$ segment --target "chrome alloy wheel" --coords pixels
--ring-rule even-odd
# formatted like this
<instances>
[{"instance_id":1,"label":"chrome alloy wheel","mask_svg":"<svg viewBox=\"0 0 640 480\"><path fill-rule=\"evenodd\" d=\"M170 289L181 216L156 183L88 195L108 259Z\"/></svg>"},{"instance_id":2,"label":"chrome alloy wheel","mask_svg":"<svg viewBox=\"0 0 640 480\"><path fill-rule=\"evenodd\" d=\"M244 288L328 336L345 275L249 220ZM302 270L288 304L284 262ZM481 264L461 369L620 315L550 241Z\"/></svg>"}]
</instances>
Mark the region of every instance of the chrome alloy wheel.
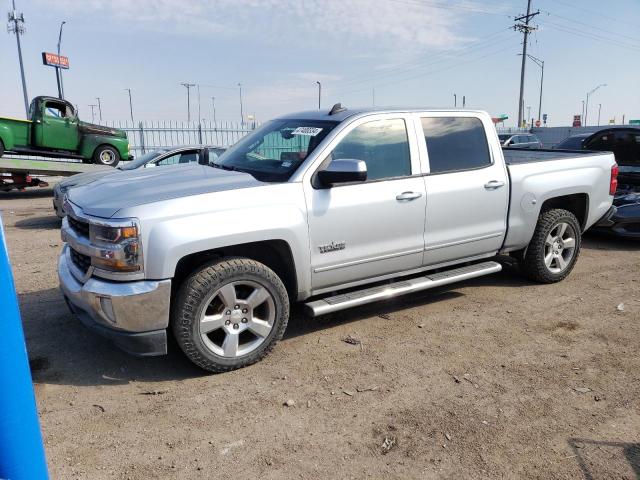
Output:
<instances>
[{"instance_id":1,"label":"chrome alloy wheel","mask_svg":"<svg viewBox=\"0 0 640 480\"><path fill-rule=\"evenodd\" d=\"M545 243L545 254L544 258L545 264L548 270L555 274L563 272L568 266L575 255L576 233L573 227L567 223L561 222L552 228L547 237Z\"/></svg>"},{"instance_id":2,"label":"chrome alloy wheel","mask_svg":"<svg viewBox=\"0 0 640 480\"><path fill-rule=\"evenodd\" d=\"M113 152L107 149L106 149L101 152L100 153L99 157L101 162L106 165L109 165L113 163L115 159L115 156Z\"/></svg>"},{"instance_id":3,"label":"chrome alloy wheel","mask_svg":"<svg viewBox=\"0 0 640 480\"><path fill-rule=\"evenodd\" d=\"M199 321L199 332L204 345L215 354L227 358L233 358L249 354L260 346L266 339L272 330L276 316L276 310L274 300L270 292L263 286L256 282L243 280L228 283L217 289L208 300Z\"/></svg>"}]
</instances>

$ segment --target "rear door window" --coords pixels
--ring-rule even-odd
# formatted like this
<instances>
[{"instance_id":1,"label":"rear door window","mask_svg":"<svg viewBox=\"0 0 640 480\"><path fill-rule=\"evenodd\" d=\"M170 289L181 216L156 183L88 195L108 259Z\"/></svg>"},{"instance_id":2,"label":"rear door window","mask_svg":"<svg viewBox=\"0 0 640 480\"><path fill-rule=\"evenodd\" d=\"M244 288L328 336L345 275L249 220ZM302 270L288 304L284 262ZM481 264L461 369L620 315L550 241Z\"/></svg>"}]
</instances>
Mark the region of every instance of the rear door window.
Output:
<instances>
[{"instance_id":1,"label":"rear door window","mask_svg":"<svg viewBox=\"0 0 640 480\"><path fill-rule=\"evenodd\" d=\"M479 118L465 117L428 117L421 120L427 148L431 173L442 173L477 169L490 166L492 163L484 126Z\"/></svg>"}]
</instances>

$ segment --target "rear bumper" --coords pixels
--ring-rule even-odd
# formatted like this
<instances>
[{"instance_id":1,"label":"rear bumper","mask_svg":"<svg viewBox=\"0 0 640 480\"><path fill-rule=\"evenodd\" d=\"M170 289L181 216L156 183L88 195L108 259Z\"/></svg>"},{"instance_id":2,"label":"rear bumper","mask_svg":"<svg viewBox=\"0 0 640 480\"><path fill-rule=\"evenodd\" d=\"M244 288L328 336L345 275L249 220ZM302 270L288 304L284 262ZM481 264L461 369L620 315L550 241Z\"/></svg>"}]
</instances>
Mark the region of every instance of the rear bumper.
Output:
<instances>
[{"instance_id":1,"label":"rear bumper","mask_svg":"<svg viewBox=\"0 0 640 480\"><path fill-rule=\"evenodd\" d=\"M603 228L611 227L615 223L612 219L615 215L618 209L614 206L611 206L610 208L601 219L597 221L594 226L596 228Z\"/></svg>"},{"instance_id":2,"label":"rear bumper","mask_svg":"<svg viewBox=\"0 0 640 480\"><path fill-rule=\"evenodd\" d=\"M627 238L640 238L640 204L636 205L624 205L616 207L611 207L617 209L610 215L605 217L594 226L595 231Z\"/></svg>"},{"instance_id":3,"label":"rear bumper","mask_svg":"<svg viewBox=\"0 0 640 480\"><path fill-rule=\"evenodd\" d=\"M86 326L97 333L108 338L121 349L136 356L154 356L167 354L167 330L169 318L169 308L171 284L170 280L152 281L113 282L90 278L83 284L77 278L78 272L74 275L71 269L78 269L71 264L68 253L69 247L65 245L58 261L58 274L61 290L71 311Z\"/></svg>"}]
</instances>

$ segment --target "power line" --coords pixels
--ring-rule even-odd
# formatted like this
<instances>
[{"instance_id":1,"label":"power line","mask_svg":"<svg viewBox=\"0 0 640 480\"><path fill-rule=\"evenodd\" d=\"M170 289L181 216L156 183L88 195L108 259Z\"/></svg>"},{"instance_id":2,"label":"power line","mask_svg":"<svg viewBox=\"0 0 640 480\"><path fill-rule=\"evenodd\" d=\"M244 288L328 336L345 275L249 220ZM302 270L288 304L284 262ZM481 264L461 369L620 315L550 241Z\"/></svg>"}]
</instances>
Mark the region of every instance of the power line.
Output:
<instances>
[{"instance_id":1,"label":"power line","mask_svg":"<svg viewBox=\"0 0 640 480\"><path fill-rule=\"evenodd\" d=\"M499 54L513 48L510 44L509 46L488 53L479 57L466 59L452 65L439 69L411 76L380 84L376 84L376 87L380 87L388 85L400 83L402 82L424 77L457 68L457 67ZM339 94L345 95L350 93L354 93L367 90L368 91L371 87L366 87L348 91L338 91Z\"/></svg>"},{"instance_id":2,"label":"power line","mask_svg":"<svg viewBox=\"0 0 640 480\"><path fill-rule=\"evenodd\" d=\"M615 36L620 37L626 38L635 42L639 42L638 47L640 47L640 38L636 37L627 36L620 33L609 30L590 24L573 19L545 10L540 10L547 14L558 18L567 21L582 25L592 29L598 30Z\"/></svg>"},{"instance_id":3,"label":"power line","mask_svg":"<svg viewBox=\"0 0 640 480\"><path fill-rule=\"evenodd\" d=\"M408 5L421 6L426 6L440 9L451 10L459 10L488 15L511 17L505 13L500 13L471 6L462 4L452 4L423 0L388 0L396 3L400 3Z\"/></svg>"},{"instance_id":4,"label":"power line","mask_svg":"<svg viewBox=\"0 0 640 480\"><path fill-rule=\"evenodd\" d=\"M588 32L569 26L546 21L545 24L546 25L553 29L577 36L614 45L622 48L626 48L635 51L640 51L640 46L638 46L626 43L600 35Z\"/></svg>"},{"instance_id":5,"label":"power line","mask_svg":"<svg viewBox=\"0 0 640 480\"><path fill-rule=\"evenodd\" d=\"M511 28L507 28L491 34L472 43L464 50L458 48L446 50L436 54L428 60L419 62L410 62L400 65L407 65L407 67L398 66L390 68L386 71L372 77L354 79L339 83L342 88L364 83L369 83L372 81L377 81L398 75L407 73L448 61L453 58L458 58L467 54L471 51L481 50L488 47L492 47L496 44L495 37L508 32Z\"/></svg>"},{"instance_id":6,"label":"power line","mask_svg":"<svg viewBox=\"0 0 640 480\"><path fill-rule=\"evenodd\" d=\"M637 24L632 22L628 22L623 20L619 18L612 17L605 14L600 11L593 10L586 8L581 5L580 6L561 0L553 0L554 5L557 4L563 5L567 7L572 9L572 12L579 11L584 12L588 14L597 16L599 20L603 20L603 19L611 21L617 24L623 23L637 28Z\"/></svg>"}]
</instances>

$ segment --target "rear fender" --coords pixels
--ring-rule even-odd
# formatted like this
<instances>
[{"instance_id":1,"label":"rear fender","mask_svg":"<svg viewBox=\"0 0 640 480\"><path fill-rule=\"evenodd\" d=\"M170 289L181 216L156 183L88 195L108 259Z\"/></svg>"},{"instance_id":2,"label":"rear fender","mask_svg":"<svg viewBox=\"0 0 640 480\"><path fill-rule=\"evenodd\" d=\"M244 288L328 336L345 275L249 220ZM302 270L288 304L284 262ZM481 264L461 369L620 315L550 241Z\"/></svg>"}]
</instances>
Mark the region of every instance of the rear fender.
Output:
<instances>
[{"instance_id":1,"label":"rear fender","mask_svg":"<svg viewBox=\"0 0 640 480\"><path fill-rule=\"evenodd\" d=\"M117 137L102 135L85 135L82 139L79 150L79 154L86 159L92 159L96 148L101 145L109 145L114 147L119 153L122 160L127 160L129 155L129 144L127 138Z\"/></svg>"}]
</instances>

